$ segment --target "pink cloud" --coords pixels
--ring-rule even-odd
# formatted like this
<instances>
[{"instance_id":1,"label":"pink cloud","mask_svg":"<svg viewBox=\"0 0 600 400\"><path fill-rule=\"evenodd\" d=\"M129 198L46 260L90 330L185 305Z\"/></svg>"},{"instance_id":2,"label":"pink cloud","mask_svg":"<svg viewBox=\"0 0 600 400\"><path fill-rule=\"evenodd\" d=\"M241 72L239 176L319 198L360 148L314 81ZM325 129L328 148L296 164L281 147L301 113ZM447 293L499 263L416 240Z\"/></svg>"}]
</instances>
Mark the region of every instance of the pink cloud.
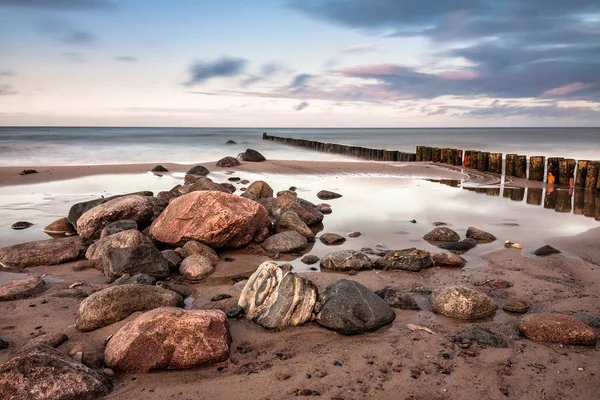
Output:
<instances>
[{"instance_id":1,"label":"pink cloud","mask_svg":"<svg viewBox=\"0 0 600 400\"><path fill-rule=\"evenodd\" d=\"M472 80L477 78L478 74L474 72L470 71L458 70L454 70L456 71L447 71L443 72L438 75L439 76L444 79L451 80Z\"/></svg>"},{"instance_id":2,"label":"pink cloud","mask_svg":"<svg viewBox=\"0 0 600 400\"><path fill-rule=\"evenodd\" d=\"M589 83L573 82L575 83L568 84L564 86L551 89L544 92L543 94L548 95L564 95L575 92L579 91L595 86L595 83Z\"/></svg>"},{"instance_id":3,"label":"pink cloud","mask_svg":"<svg viewBox=\"0 0 600 400\"><path fill-rule=\"evenodd\" d=\"M384 63L382 64L367 65L347 68L334 71L334 72L346 77L379 76L415 76L420 74L410 68L393 64Z\"/></svg>"}]
</instances>

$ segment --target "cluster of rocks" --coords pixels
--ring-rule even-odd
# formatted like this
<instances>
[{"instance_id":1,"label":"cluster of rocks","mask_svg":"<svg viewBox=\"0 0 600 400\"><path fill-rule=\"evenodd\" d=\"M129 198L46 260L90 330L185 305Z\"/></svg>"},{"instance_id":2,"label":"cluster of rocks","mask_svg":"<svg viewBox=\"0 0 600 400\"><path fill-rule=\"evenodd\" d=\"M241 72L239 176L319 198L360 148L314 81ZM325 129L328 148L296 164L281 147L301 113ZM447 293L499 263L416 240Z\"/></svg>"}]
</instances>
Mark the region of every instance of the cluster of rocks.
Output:
<instances>
[{"instance_id":1,"label":"cluster of rocks","mask_svg":"<svg viewBox=\"0 0 600 400\"><path fill-rule=\"evenodd\" d=\"M424 236L423 239L441 248L458 255L465 253L475 247L479 243L490 243L498 239L490 233L484 231L473 227L469 227L463 240L460 239L460 235L453 230L445 226L440 226L441 222L436 222L435 225L438 226Z\"/></svg>"}]
</instances>

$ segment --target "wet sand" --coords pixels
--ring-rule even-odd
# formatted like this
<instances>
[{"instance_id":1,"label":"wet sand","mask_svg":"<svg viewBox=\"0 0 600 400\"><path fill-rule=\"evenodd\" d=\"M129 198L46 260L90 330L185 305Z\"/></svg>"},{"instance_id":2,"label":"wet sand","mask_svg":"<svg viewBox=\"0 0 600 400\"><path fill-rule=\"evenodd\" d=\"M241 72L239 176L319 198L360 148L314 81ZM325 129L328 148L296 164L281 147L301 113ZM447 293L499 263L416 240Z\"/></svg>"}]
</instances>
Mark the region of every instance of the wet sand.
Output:
<instances>
[{"instance_id":1,"label":"wet sand","mask_svg":"<svg viewBox=\"0 0 600 400\"><path fill-rule=\"evenodd\" d=\"M396 321L373 333L344 337L312 323L280 332L269 332L246 320L230 320L233 341L229 362L193 370L117 375L115 389L108 399L285 399L295 397L300 390L310 389L327 399L569 399L594 399L600 386L599 348L539 344L521 337L516 327L521 316L502 312L501 305L511 296L530 302L530 313L555 311L562 313L587 312L600 315L600 229L593 218L555 212L501 195L476 193L451 186L468 177L461 172L425 164L395 165L380 163L323 163L272 161L227 169L214 168L214 163L204 164L224 182L227 176L266 180L277 190L297 185L299 196L315 202L315 192L323 188L341 192L345 197L329 201L334 213L325 217L321 232L346 233L354 229L364 233L360 238L348 239L342 246L330 247L317 243L300 254L286 255L276 261L290 261L297 271L313 281L322 292L329 283L342 278L356 280L374 291L388 285L410 290L422 311L396 310ZM46 275L47 290L36 298L0 303L0 337L10 343L9 349L0 351L0 363L10 358L20 346L41 333L65 333L70 339L58 348L66 352L81 343L88 352L101 353L104 340L138 315L92 332L82 333L73 327L80 299L53 296L73 283L81 281L80 292L89 293L107 286L102 273L94 268L80 270L75 264L30 268L17 274L0 271L0 282L27 275ZM476 226L495 234L500 240L477 247L463 256L469 261L463 269L430 268L417 273L402 271L364 271L355 276L328 272L310 272L298 260L305 252L321 256L336 249L383 246L387 248L416 247L436 251L420 237L442 219L463 236L467 226ZM232 278L248 276L269 254L240 250L223 252L215 273L203 283L192 284L197 291L186 303L188 307L230 309L240 296ZM489 294L500 306L494 318L468 323L431 313L426 292L445 285L466 285ZM0 186L21 186L32 191L36 184L66 181L73 183L91 175L111 179L119 174L134 180L155 165L33 168L41 173L20 177L20 168L0 168ZM492 330L508 339L508 349L483 348L475 344L466 350L451 342L455 333L478 326ZM531 251L548 242L565 253L544 257L531 256ZM189 166L162 164L171 170L173 181L180 179ZM503 248L504 238L522 242L523 251ZM513 284L508 288L493 288L487 282L500 278ZM430 328L435 334L408 330L407 323ZM229 293L233 298L215 302L209 300L218 293ZM175 186L171 180L158 181L156 185ZM481 184L491 183L494 178L479 177ZM225 256L236 259L232 262L224 261Z\"/></svg>"}]
</instances>

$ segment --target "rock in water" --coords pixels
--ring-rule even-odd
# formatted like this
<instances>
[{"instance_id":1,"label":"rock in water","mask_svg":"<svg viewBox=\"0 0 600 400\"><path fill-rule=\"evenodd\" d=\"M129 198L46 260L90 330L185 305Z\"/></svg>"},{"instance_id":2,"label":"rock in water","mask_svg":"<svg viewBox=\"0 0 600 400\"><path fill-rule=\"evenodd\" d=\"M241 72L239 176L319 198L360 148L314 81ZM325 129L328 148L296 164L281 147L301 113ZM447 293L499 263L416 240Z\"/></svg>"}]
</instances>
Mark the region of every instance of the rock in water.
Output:
<instances>
[{"instance_id":1,"label":"rock in water","mask_svg":"<svg viewBox=\"0 0 600 400\"><path fill-rule=\"evenodd\" d=\"M113 234L105 237L90 245L85 255L86 259L90 260L101 259L107 255L109 249L114 248L124 248L144 244L151 244L151 241L139 231L134 229L131 229Z\"/></svg>"},{"instance_id":2,"label":"rock in water","mask_svg":"<svg viewBox=\"0 0 600 400\"><path fill-rule=\"evenodd\" d=\"M266 182L262 181L255 181L247 187L246 193L254 196L259 199L262 198L269 198L273 197L273 190Z\"/></svg>"},{"instance_id":3,"label":"rock in water","mask_svg":"<svg viewBox=\"0 0 600 400\"><path fill-rule=\"evenodd\" d=\"M477 241L495 241L497 238L493 235L492 234L479 229L473 227L469 227L467 230L466 235L467 238L471 238Z\"/></svg>"},{"instance_id":4,"label":"rock in water","mask_svg":"<svg viewBox=\"0 0 600 400\"><path fill-rule=\"evenodd\" d=\"M406 310L420 310L420 308L414 299L408 294L402 291L401 289L388 286L382 289L374 292L379 296L391 307Z\"/></svg>"},{"instance_id":5,"label":"rock in water","mask_svg":"<svg viewBox=\"0 0 600 400\"><path fill-rule=\"evenodd\" d=\"M338 245L344 243L346 240L346 238L338 234L332 233L323 233L319 238L321 242L327 245Z\"/></svg>"},{"instance_id":6,"label":"rock in water","mask_svg":"<svg viewBox=\"0 0 600 400\"><path fill-rule=\"evenodd\" d=\"M294 211L306 225L311 226L319 223L323 220L324 216L314 204L303 199L287 194L285 194L278 197L271 207L271 214L277 219L287 211Z\"/></svg>"},{"instance_id":7,"label":"rock in water","mask_svg":"<svg viewBox=\"0 0 600 400\"><path fill-rule=\"evenodd\" d=\"M38 173L36 170L30 169L25 169L20 172L20 175L26 175Z\"/></svg>"},{"instance_id":8,"label":"rock in water","mask_svg":"<svg viewBox=\"0 0 600 400\"><path fill-rule=\"evenodd\" d=\"M26 221L18 221L11 225L11 228L15 230L21 230L26 229L34 225L33 224L33 223Z\"/></svg>"},{"instance_id":9,"label":"rock in water","mask_svg":"<svg viewBox=\"0 0 600 400\"><path fill-rule=\"evenodd\" d=\"M104 238L108 236L113 235L120 232L130 230L137 230L138 226L136 221L127 219L129 220L122 220L113 222L106 226L101 232L100 238Z\"/></svg>"},{"instance_id":10,"label":"rock in water","mask_svg":"<svg viewBox=\"0 0 600 400\"><path fill-rule=\"evenodd\" d=\"M104 203L108 200L104 198L99 198L101 199L97 199L79 203L77 203L72 206L71 207L67 218L74 228L76 228L78 219L86 212L100 204Z\"/></svg>"},{"instance_id":11,"label":"rock in water","mask_svg":"<svg viewBox=\"0 0 600 400\"><path fill-rule=\"evenodd\" d=\"M276 234L266 239L261 245L267 252L278 253L291 253L303 250L307 245L307 239L299 233L295 231L288 231Z\"/></svg>"},{"instance_id":12,"label":"rock in water","mask_svg":"<svg viewBox=\"0 0 600 400\"><path fill-rule=\"evenodd\" d=\"M442 288L434 290L430 297L429 302L434 312L449 317L466 320L475 320L488 317L494 314L497 308L496 304L490 297L485 294L463 286L454 286L452 287Z\"/></svg>"},{"instance_id":13,"label":"rock in water","mask_svg":"<svg viewBox=\"0 0 600 400\"><path fill-rule=\"evenodd\" d=\"M215 251L211 248L200 242L194 240L190 240L183 246L179 252L182 257L186 258L192 255L197 254L201 255L209 259L214 266L219 262L219 257Z\"/></svg>"},{"instance_id":14,"label":"rock in water","mask_svg":"<svg viewBox=\"0 0 600 400\"><path fill-rule=\"evenodd\" d=\"M198 165L189 169L186 173L186 175L206 176L207 175L211 172L206 168L200 165Z\"/></svg>"},{"instance_id":15,"label":"rock in water","mask_svg":"<svg viewBox=\"0 0 600 400\"><path fill-rule=\"evenodd\" d=\"M150 221L154 214L154 202L149 196L130 195L129 196L119 197L96 206L83 214L77 221L77 231L81 237L92 238L98 237L103 229L112 222L127 219L135 220L140 226L144 226Z\"/></svg>"},{"instance_id":16,"label":"rock in water","mask_svg":"<svg viewBox=\"0 0 600 400\"><path fill-rule=\"evenodd\" d=\"M315 236L312 231L296 213L292 211L287 211L282 214L275 224L275 232L279 233L287 231L295 231L304 236L307 240L311 242L315 240Z\"/></svg>"},{"instance_id":17,"label":"rock in water","mask_svg":"<svg viewBox=\"0 0 600 400\"><path fill-rule=\"evenodd\" d=\"M36 295L42 292L45 286L45 281L39 277L30 278L15 280L0 285L0 301L7 301L28 298Z\"/></svg>"},{"instance_id":18,"label":"rock in water","mask_svg":"<svg viewBox=\"0 0 600 400\"><path fill-rule=\"evenodd\" d=\"M310 265L319 262L320 258L315 255L306 255L300 260L305 264Z\"/></svg>"},{"instance_id":19,"label":"rock in water","mask_svg":"<svg viewBox=\"0 0 600 400\"><path fill-rule=\"evenodd\" d=\"M81 332L91 331L106 326L124 319L135 312L142 311L147 311L161 307L183 307L184 304L183 299L180 295L172 291L156 286L132 284L127 284L106 288L94 293L82 301L77 314L76 326Z\"/></svg>"},{"instance_id":20,"label":"rock in water","mask_svg":"<svg viewBox=\"0 0 600 400\"><path fill-rule=\"evenodd\" d=\"M187 310L163 307L148 312L121 327L109 341L105 349L104 358L107 366L115 370L126 372L146 372L163 369L181 369L198 367L228 360L230 350L231 338L227 317L223 312L216 310Z\"/></svg>"},{"instance_id":21,"label":"rock in water","mask_svg":"<svg viewBox=\"0 0 600 400\"><path fill-rule=\"evenodd\" d=\"M317 197L322 200L328 200L340 198L342 197L342 195L331 191L326 190L322 190L317 193Z\"/></svg>"},{"instance_id":22,"label":"rock in water","mask_svg":"<svg viewBox=\"0 0 600 400\"><path fill-rule=\"evenodd\" d=\"M157 165L151 169L151 172L168 172L168 169L161 165Z\"/></svg>"},{"instance_id":23,"label":"rock in water","mask_svg":"<svg viewBox=\"0 0 600 400\"><path fill-rule=\"evenodd\" d=\"M66 235L70 236L71 235L76 234L76 230L66 217L63 217L53 222L47 226L42 230L49 235Z\"/></svg>"},{"instance_id":24,"label":"rock in water","mask_svg":"<svg viewBox=\"0 0 600 400\"><path fill-rule=\"evenodd\" d=\"M158 279L162 279L169 276L169 262L163 257L161 252L152 244L144 244L123 248L110 248L102 260L104 267L104 272L108 282L111 282L125 274L134 275L140 273L148 275Z\"/></svg>"},{"instance_id":25,"label":"rock in water","mask_svg":"<svg viewBox=\"0 0 600 400\"><path fill-rule=\"evenodd\" d=\"M453 242L443 243L437 246L440 248L451 251L456 253L461 254L475 247L477 243L474 239L470 238L466 238L459 242Z\"/></svg>"},{"instance_id":26,"label":"rock in water","mask_svg":"<svg viewBox=\"0 0 600 400\"><path fill-rule=\"evenodd\" d=\"M411 249L397 250L388 252L381 258L376 260L374 264L374 268L385 269L398 269L416 272L429 267L433 266L433 261L429 252L425 250L421 250L414 248L409 248Z\"/></svg>"},{"instance_id":27,"label":"rock in water","mask_svg":"<svg viewBox=\"0 0 600 400\"><path fill-rule=\"evenodd\" d=\"M182 276L186 279L191 280L200 280L205 278L211 275L215 270L213 263L206 257L200 254L193 254L183 260L180 266L179 271Z\"/></svg>"},{"instance_id":28,"label":"rock in water","mask_svg":"<svg viewBox=\"0 0 600 400\"><path fill-rule=\"evenodd\" d=\"M505 338L490 331L482 328L477 327L472 329L464 331L460 333L455 336L454 341L461 344L464 340L468 340L479 343L481 345L498 348L504 348L509 347Z\"/></svg>"},{"instance_id":29,"label":"rock in water","mask_svg":"<svg viewBox=\"0 0 600 400\"><path fill-rule=\"evenodd\" d=\"M226 192L233 193L237 190L235 186L229 183L219 183L219 185L220 185L228 191Z\"/></svg>"},{"instance_id":30,"label":"rock in water","mask_svg":"<svg viewBox=\"0 0 600 400\"><path fill-rule=\"evenodd\" d=\"M460 240L460 236L456 232L449 228L445 227L439 227L435 228L422 238L427 241L440 242L457 242Z\"/></svg>"},{"instance_id":31,"label":"rock in water","mask_svg":"<svg viewBox=\"0 0 600 400\"><path fill-rule=\"evenodd\" d=\"M356 271L361 270L372 269L372 264L371 259L366 254L353 250L340 250L329 254L322 258L320 264L321 268L343 271L356 270Z\"/></svg>"},{"instance_id":32,"label":"rock in water","mask_svg":"<svg viewBox=\"0 0 600 400\"><path fill-rule=\"evenodd\" d=\"M55 265L79 260L85 253L90 242L79 237L68 237L64 238L52 239L26 243L5 247L0 249L0 265L7 269L17 269L45 265Z\"/></svg>"},{"instance_id":33,"label":"rock in water","mask_svg":"<svg viewBox=\"0 0 600 400\"><path fill-rule=\"evenodd\" d=\"M266 159L262 154L255 150L251 149L247 149L243 154L242 152L242 159L243 161L254 162L261 162L266 161Z\"/></svg>"},{"instance_id":34,"label":"rock in water","mask_svg":"<svg viewBox=\"0 0 600 400\"><path fill-rule=\"evenodd\" d=\"M93 400L109 394L112 389L112 383L110 379L72 359L63 353L48 346L39 345L24 353L19 353L14 357L0 366L0 398L14 400Z\"/></svg>"},{"instance_id":35,"label":"rock in water","mask_svg":"<svg viewBox=\"0 0 600 400\"><path fill-rule=\"evenodd\" d=\"M179 189L180 194L185 194L190 193L196 191L218 191L228 193L230 193L230 190L206 177L202 177L194 180L192 182L188 183Z\"/></svg>"},{"instance_id":36,"label":"rock in water","mask_svg":"<svg viewBox=\"0 0 600 400\"><path fill-rule=\"evenodd\" d=\"M330 214L332 213L332 209L330 205L322 203L321 204L317 204L316 207L322 214Z\"/></svg>"},{"instance_id":37,"label":"rock in water","mask_svg":"<svg viewBox=\"0 0 600 400\"><path fill-rule=\"evenodd\" d=\"M561 253L561 251L551 246L547 245L546 245L536 249L533 253L534 255L539 256L545 256L553 254L557 254Z\"/></svg>"},{"instance_id":38,"label":"rock in water","mask_svg":"<svg viewBox=\"0 0 600 400\"><path fill-rule=\"evenodd\" d=\"M161 242L173 245L179 245L191 240L197 240L213 248L237 248L246 246L254 240L258 242L263 241L268 232L269 220L268 214L264 207L254 201L246 199L227 193L208 191L190 193L172 200L162 213L153 223L150 228L151 235Z\"/></svg>"},{"instance_id":39,"label":"rock in water","mask_svg":"<svg viewBox=\"0 0 600 400\"><path fill-rule=\"evenodd\" d=\"M509 298L504 304L502 308L504 311L509 312L515 313L522 314L526 313L529 307L528 303L522 300L521 300L514 298Z\"/></svg>"},{"instance_id":40,"label":"rock in water","mask_svg":"<svg viewBox=\"0 0 600 400\"><path fill-rule=\"evenodd\" d=\"M435 253L432 257L435 266L444 267L462 267L466 264L466 260L458 255L453 253L445 252L443 253Z\"/></svg>"},{"instance_id":41,"label":"rock in water","mask_svg":"<svg viewBox=\"0 0 600 400\"><path fill-rule=\"evenodd\" d=\"M519 325L519 329L527 338L544 343L558 343L568 345L595 345L597 337L593 329L579 319L572 316L552 313L545 314L534 314L523 317Z\"/></svg>"},{"instance_id":42,"label":"rock in water","mask_svg":"<svg viewBox=\"0 0 600 400\"><path fill-rule=\"evenodd\" d=\"M383 326L392 322L395 318L395 314L392 308L382 299L373 292L357 282L343 279L330 284L320 300L320 309L315 320L324 327L345 335L359 334L364 332L376 330Z\"/></svg>"},{"instance_id":43,"label":"rock in water","mask_svg":"<svg viewBox=\"0 0 600 400\"><path fill-rule=\"evenodd\" d=\"M219 167L229 167L227 168L238 166L242 164L235 158L230 156L228 156L219 160L216 164Z\"/></svg>"},{"instance_id":44,"label":"rock in water","mask_svg":"<svg viewBox=\"0 0 600 400\"><path fill-rule=\"evenodd\" d=\"M244 309L246 318L253 321L266 329L275 330L281 330L287 327L300 325L307 321L311 318L317 298L317 288L312 282L295 274L271 261L266 261L251 275L240 296L238 305Z\"/></svg>"}]
</instances>

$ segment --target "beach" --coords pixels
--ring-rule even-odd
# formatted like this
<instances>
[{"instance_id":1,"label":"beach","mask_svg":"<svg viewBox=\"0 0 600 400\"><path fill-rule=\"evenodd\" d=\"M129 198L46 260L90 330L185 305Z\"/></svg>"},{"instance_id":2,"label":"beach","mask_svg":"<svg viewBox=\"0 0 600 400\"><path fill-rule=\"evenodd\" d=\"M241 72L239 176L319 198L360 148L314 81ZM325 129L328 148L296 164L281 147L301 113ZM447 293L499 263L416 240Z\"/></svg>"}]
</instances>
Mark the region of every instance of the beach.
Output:
<instances>
[{"instance_id":1,"label":"beach","mask_svg":"<svg viewBox=\"0 0 600 400\"><path fill-rule=\"evenodd\" d=\"M185 309L219 309L226 312L238 303L242 287L239 282L248 277L264 262L290 263L293 272L313 282L320 294L339 279L349 279L375 291L391 285L412 296L420 310L394 309L395 320L375 331L348 336L326 329L314 321L272 332L245 318L229 319L232 341L230 355L226 361L199 368L138 373L117 373L113 378L114 388L106 399L213 399L217 398L280 399L311 395L332 399L473 399L535 399L594 398L600 384L598 346L579 346L535 342L518 331L523 315L502 310L507 300L515 298L530 304L526 315L549 313L570 314L582 313L600 319L600 271L598 199L557 187L430 163L270 160L262 162L244 162L234 167L215 167L215 161L193 164L161 163L169 172L151 173L153 164L58 166L22 165L18 167L0 167L2 233L0 247L49 238L40 230L53 220L67 215L72 204L90 199L148 190L159 193L182 183L189 167L200 164L210 170L208 177L218 183L231 182L239 196L248 185L240 181L265 181L275 193L293 188L296 195L313 203L329 203L333 212L311 228L317 238L302 251L274 254L255 245L218 252L219 260L213 273L199 282L187 282L175 273L166 280L195 290L185 301ZM143 313L137 312L124 319L86 333L76 328L75 321L81 299L108 286L101 262L78 261L57 265L0 271L0 283L37 275L46 281L44 292L31 298L0 302L0 338L8 342L10 348L0 351L0 362L6 362L34 336L64 332L69 339L57 349L67 353L78 347L88 359L102 359L106 339ZM476 227L496 236L498 240L478 243L476 247L461 255L467 263L461 268L435 266L417 271L373 269L349 272L328 270L299 261L306 253L322 258L336 250L365 251L374 262L378 254L414 247L439 254L438 242L427 242L422 237L438 225L448 227L464 238L468 227ZM471 322L433 313L429 298L435 289L459 285L466 286L490 297L499 308L488 316ZM489 330L506 341L506 347L496 347L473 340L455 341L455 335L477 327ZM340 245L325 245L318 238L326 233L335 233L347 239ZM536 257L533 252L547 243L563 253ZM19 232L8 227L18 220L28 220L35 225ZM341 194L340 199L320 200L316 194L323 189ZM576 212L577 201L592 201L591 212ZM504 247L505 239L522 245L522 249ZM568 199L569 207L554 199L557 193ZM210 300L219 293L232 296L218 301ZM35 169L37 173L20 176L22 169ZM349 232L361 232L360 237L348 237ZM76 291L75 297L64 297L64 293ZM103 371L101 360L94 366Z\"/></svg>"}]
</instances>

